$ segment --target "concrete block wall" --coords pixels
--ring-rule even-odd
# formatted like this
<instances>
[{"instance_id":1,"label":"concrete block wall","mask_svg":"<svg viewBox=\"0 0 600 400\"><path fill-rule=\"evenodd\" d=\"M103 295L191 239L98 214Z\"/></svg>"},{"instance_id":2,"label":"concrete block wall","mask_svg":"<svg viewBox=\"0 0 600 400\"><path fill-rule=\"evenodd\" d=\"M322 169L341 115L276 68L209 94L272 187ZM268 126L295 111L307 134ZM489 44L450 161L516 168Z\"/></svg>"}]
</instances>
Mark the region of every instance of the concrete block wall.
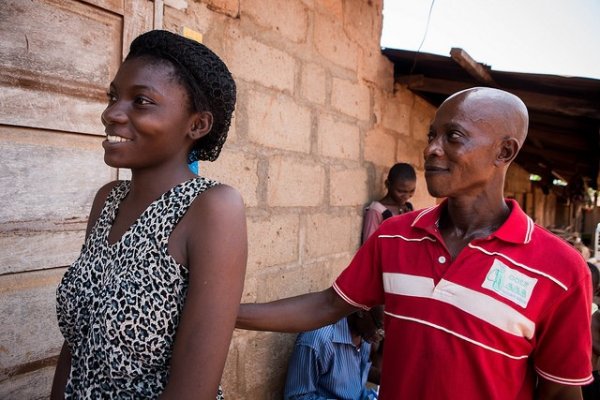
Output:
<instances>
[{"instance_id":1,"label":"concrete block wall","mask_svg":"<svg viewBox=\"0 0 600 400\"><path fill-rule=\"evenodd\" d=\"M222 55L238 82L239 98L234 120L234 133L217 162L200 164L201 173L219 179L236 187L242 192L248 206L249 256L243 302L263 302L327 288L350 260L359 245L363 208L371 199L383 196L385 175L392 164L399 161L411 162L418 170L418 190L413 202L419 208L436 203L427 193L424 183L422 153L434 108L401 86L393 86L393 64L380 54L379 44L382 20L382 1L265 0L242 1L189 1L184 9L167 8L164 15L167 28L178 32L184 25L203 33L205 43ZM259 332L236 331L223 378L223 385L227 396L234 399L281 399L287 361L296 335Z\"/></svg>"},{"instance_id":2,"label":"concrete block wall","mask_svg":"<svg viewBox=\"0 0 600 400\"><path fill-rule=\"evenodd\" d=\"M380 54L383 0L163 0L162 27L180 33L185 26L203 34L203 41L227 62L238 84L238 103L228 140L218 161L200 164L200 173L240 189L247 207L249 247L247 274L242 302L261 302L328 288L359 247L363 208L370 200L383 196L385 175L392 164L401 161L413 163L418 173L417 191L412 203L419 208L434 204L424 185L422 153L434 108L402 86L394 86L392 63ZM48 398L54 368L53 363L62 342L55 319L55 289L69 261L75 259L84 237L85 223L81 218L47 238L31 228L31 235L17 234L8 226L0 232L0 243L6 248L23 248L22 241L37 241L30 253L0 251L0 308L5 322L0 329L0 398L15 399ZM295 335L259 332L235 331L222 382L228 399L260 400L281 398L286 366ZM56 190L59 177L39 171L41 185L29 192L44 198L53 193L65 202L87 210L93 191L103 183L115 178L115 171L101 168L100 137L78 138L77 145L94 156L74 160L84 173L76 175L89 192ZM38 140L30 145L45 150L38 152L44 162L70 165L75 153L45 151L54 144ZM127 6L147 20L159 2L136 0ZM35 255L61 246L61 255L48 271ZM9 149L23 139L2 134L3 149ZM3 208L2 221L11 221L10 208ZM45 210L34 210L37 217ZM62 140L58 134L50 140ZM46 212L60 212L53 207Z\"/></svg>"}]
</instances>

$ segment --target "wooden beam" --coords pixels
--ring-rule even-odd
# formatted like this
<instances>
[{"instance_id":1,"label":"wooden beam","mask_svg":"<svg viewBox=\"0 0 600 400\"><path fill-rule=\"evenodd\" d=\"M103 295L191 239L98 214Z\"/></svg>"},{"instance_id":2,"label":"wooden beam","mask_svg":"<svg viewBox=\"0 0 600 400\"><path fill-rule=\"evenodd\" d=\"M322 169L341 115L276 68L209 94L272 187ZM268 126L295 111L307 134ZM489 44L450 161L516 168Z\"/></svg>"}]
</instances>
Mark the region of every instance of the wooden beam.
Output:
<instances>
[{"instance_id":1,"label":"wooden beam","mask_svg":"<svg viewBox=\"0 0 600 400\"><path fill-rule=\"evenodd\" d=\"M401 84L406 84L410 90L421 92L426 92L438 94L442 94L448 96L462 90L477 86L475 84L467 82L432 78L429 78L423 75L408 75L404 76L397 76L396 81Z\"/></svg>"},{"instance_id":2,"label":"wooden beam","mask_svg":"<svg viewBox=\"0 0 600 400\"><path fill-rule=\"evenodd\" d=\"M507 88L503 89L516 95L522 99L529 109L539 111L577 117L584 117L600 119L600 107L596 102L588 100L584 98L578 98L544 94L522 90ZM398 77L397 82L406 84L410 90L417 92L426 92L446 95L448 96L462 90L476 86L471 83L444 79L429 78L422 75L414 75L412 76Z\"/></svg>"},{"instance_id":3,"label":"wooden beam","mask_svg":"<svg viewBox=\"0 0 600 400\"><path fill-rule=\"evenodd\" d=\"M499 87L491 76L488 70L484 66L473 59L467 52L460 48L452 48L450 52L451 58L456 62L468 73L475 79L479 82L491 87Z\"/></svg>"},{"instance_id":4,"label":"wooden beam","mask_svg":"<svg viewBox=\"0 0 600 400\"><path fill-rule=\"evenodd\" d=\"M594 157L591 152L584 153L578 152L571 152L548 149L539 149L530 145L526 142L520 151L525 155L534 155L542 158L548 161L553 169L566 169L575 171L579 168L580 171L590 171L591 169L589 162L588 163L589 157Z\"/></svg>"},{"instance_id":5,"label":"wooden beam","mask_svg":"<svg viewBox=\"0 0 600 400\"><path fill-rule=\"evenodd\" d=\"M539 141L546 147L548 146L556 148L567 149L571 149L574 151L587 151L591 148L592 143L579 133L576 132L564 133L539 129L530 126L527 137L527 140Z\"/></svg>"}]
</instances>

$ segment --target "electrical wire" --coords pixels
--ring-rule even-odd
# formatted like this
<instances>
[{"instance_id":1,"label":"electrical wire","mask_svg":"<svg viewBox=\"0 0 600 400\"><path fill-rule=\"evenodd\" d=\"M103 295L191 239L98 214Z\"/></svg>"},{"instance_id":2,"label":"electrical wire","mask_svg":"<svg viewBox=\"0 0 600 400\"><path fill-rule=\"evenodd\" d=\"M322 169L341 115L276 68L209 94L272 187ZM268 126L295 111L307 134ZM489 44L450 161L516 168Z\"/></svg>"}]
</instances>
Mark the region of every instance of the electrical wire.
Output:
<instances>
[{"instance_id":1,"label":"electrical wire","mask_svg":"<svg viewBox=\"0 0 600 400\"><path fill-rule=\"evenodd\" d=\"M413 72L416 65L417 59L417 58L424 43L426 39L428 32L431 18L432 12L435 2L435 0L432 0L429 10L429 11L426 23L425 32L424 31L423 37L414 57L413 64L409 73L409 77Z\"/></svg>"}]
</instances>

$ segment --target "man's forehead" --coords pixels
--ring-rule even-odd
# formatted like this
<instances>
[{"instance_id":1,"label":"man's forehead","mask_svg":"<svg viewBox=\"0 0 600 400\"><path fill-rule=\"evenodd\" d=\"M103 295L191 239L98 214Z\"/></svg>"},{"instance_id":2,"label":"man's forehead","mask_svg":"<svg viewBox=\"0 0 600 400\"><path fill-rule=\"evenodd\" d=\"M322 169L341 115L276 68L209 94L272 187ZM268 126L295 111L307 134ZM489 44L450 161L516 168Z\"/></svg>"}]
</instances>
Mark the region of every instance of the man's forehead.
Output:
<instances>
[{"instance_id":1,"label":"man's forehead","mask_svg":"<svg viewBox=\"0 0 600 400\"><path fill-rule=\"evenodd\" d=\"M447 130L450 129L460 129L464 128L464 126L469 124L470 120L469 116L466 114L458 112L454 110L448 110L440 108L436 113L430 125L431 128L443 128Z\"/></svg>"},{"instance_id":2,"label":"man's forehead","mask_svg":"<svg viewBox=\"0 0 600 400\"><path fill-rule=\"evenodd\" d=\"M439 107L434 116L431 126L449 128L461 128L474 123L489 123L498 119L497 110L492 100L483 96L469 96L468 93L462 93L447 100Z\"/></svg>"}]
</instances>

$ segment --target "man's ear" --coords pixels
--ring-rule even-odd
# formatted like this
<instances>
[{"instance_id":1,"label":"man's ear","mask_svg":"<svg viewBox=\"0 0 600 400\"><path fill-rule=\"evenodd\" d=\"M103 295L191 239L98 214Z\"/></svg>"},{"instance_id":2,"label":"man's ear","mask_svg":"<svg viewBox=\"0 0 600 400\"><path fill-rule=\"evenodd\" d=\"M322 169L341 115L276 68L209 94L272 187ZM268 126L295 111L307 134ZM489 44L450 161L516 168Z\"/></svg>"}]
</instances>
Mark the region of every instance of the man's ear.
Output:
<instances>
[{"instance_id":1,"label":"man's ear","mask_svg":"<svg viewBox=\"0 0 600 400\"><path fill-rule=\"evenodd\" d=\"M520 148L519 143L515 138L510 137L502 140L500 146L500 150L496 159L496 164L502 164L507 165L511 163L516 157L518 153Z\"/></svg>"},{"instance_id":2,"label":"man's ear","mask_svg":"<svg viewBox=\"0 0 600 400\"><path fill-rule=\"evenodd\" d=\"M212 127L213 123L213 116L211 112L205 111L204 112L200 112L195 115L192 121L192 124L190 128L189 135L191 139L195 140L199 139L209 133Z\"/></svg>"}]
</instances>

